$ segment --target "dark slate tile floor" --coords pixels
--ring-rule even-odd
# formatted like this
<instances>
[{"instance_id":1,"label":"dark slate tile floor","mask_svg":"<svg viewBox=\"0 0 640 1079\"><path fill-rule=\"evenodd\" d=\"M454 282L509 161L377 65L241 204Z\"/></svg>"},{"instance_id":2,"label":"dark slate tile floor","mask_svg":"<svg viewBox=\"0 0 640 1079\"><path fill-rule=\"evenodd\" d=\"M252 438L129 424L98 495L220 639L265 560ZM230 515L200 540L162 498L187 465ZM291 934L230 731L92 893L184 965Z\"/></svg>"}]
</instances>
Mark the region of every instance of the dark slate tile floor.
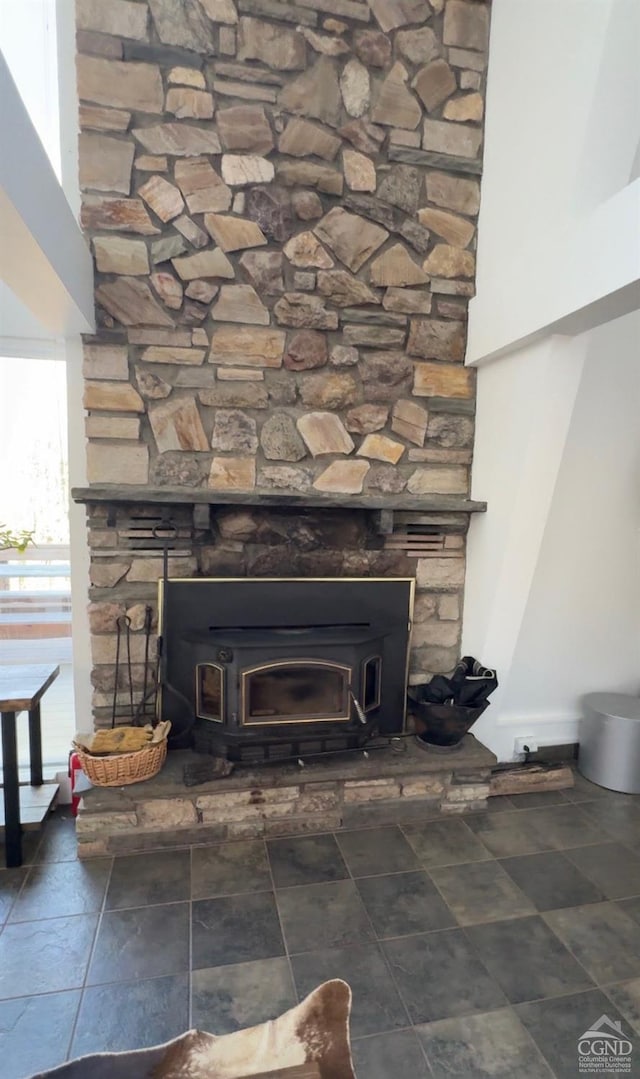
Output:
<instances>
[{"instance_id":1,"label":"dark slate tile floor","mask_svg":"<svg viewBox=\"0 0 640 1079\"><path fill-rule=\"evenodd\" d=\"M577 1040L605 1012L634 1043L632 1074L640 1074L640 798L605 792L578 777L572 791L491 799L489 811L468 816L283 839L253 840L77 862L72 818L59 810L40 835L27 836L25 866L0 872L0 1073L3 1079L21 1079L84 1052L144 1047L171 1038L193 1025L222 1035L277 1016L325 979L343 977L353 989L352 1034L357 1079L573 1079L578 1076Z\"/></svg>"}]
</instances>

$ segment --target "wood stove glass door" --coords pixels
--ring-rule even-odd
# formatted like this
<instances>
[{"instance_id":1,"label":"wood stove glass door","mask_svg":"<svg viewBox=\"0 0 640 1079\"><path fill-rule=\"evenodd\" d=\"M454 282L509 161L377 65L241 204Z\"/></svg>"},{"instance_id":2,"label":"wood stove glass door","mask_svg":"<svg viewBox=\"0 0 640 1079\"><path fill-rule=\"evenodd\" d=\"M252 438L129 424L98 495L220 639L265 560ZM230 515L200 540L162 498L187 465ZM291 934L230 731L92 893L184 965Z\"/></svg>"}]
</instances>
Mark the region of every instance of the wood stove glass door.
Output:
<instances>
[{"instance_id":1,"label":"wood stove glass door","mask_svg":"<svg viewBox=\"0 0 640 1079\"><path fill-rule=\"evenodd\" d=\"M296 723L330 721L348 721L350 717L350 702L349 691L352 680L352 667L322 660L301 659L279 661L247 669L242 672L242 724L247 725L263 725L277 723Z\"/></svg>"},{"instance_id":2,"label":"wood stove glass door","mask_svg":"<svg viewBox=\"0 0 640 1079\"><path fill-rule=\"evenodd\" d=\"M201 663L196 666L196 713L198 717L221 723L224 719L224 669L218 665L211 663Z\"/></svg>"}]
</instances>

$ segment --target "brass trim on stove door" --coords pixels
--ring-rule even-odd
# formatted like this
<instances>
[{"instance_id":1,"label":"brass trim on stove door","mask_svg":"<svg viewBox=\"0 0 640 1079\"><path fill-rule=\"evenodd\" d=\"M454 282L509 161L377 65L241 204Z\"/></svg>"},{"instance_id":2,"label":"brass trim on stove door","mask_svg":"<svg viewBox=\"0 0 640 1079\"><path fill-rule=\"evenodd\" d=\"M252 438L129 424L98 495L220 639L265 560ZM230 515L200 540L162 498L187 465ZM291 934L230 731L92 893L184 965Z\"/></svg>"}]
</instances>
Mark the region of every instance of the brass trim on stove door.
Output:
<instances>
[{"instance_id":1,"label":"brass trim on stove door","mask_svg":"<svg viewBox=\"0 0 640 1079\"><path fill-rule=\"evenodd\" d=\"M221 665L207 661L199 663L195 665L195 711L197 717L213 722L224 724L226 704L225 697L225 669ZM200 668L210 668L219 672L220 676L220 716L217 718L211 715L205 713L202 707L201 690L199 674Z\"/></svg>"},{"instance_id":2,"label":"brass trim on stove door","mask_svg":"<svg viewBox=\"0 0 640 1079\"><path fill-rule=\"evenodd\" d=\"M415 584L415 577L396 577L392 576L374 577L353 577L349 576L331 577L266 577L262 576L256 577L239 576L219 577L203 577L168 577L167 582L174 584L198 584L204 582L240 583L299 582L337 583L341 582L364 583L373 582L377 583L388 582ZM163 578L159 578L157 583L162 584Z\"/></svg>"},{"instance_id":3,"label":"brass trim on stove door","mask_svg":"<svg viewBox=\"0 0 640 1079\"><path fill-rule=\"evenodd\" d=\"M381 686L382 680L381 676L382 666L382 657L378 654L372 654L364 659L362 663L361 692L361 701L363 709L366 713L380 707L381 701ZM366 674L368 665L375 662L377 671L376 684L376 693L375 700L370 704L365 703L366 699Z\"/></svg>"},{"instance_id":4,"label":"brass trim on stove door","mask_svg":"<svg viewBox=\"0 0 640 1079\"><path fill-rule=\"evenodd\" d=\"M409 579L405 578L401 579L410 581L409 607L408 618L405 671L404 688L403 719L402 728L403 732L407 732L408 700L407 690L409 686L409 682L413 626L416 588L416 577Z\"/></svg>"},{"instance_id":5,"label":"brass trim on stove door","mask_svg":"<svg viewBox=\"0 0 640 1079\"><path fill-rule=\"evenodd\" d=\"M349 721L351 717L350 708L349 687L352 682L353 668L347 665L325 660L311 659L287 659L262 664L243 670L241 674L241 707L240 711L241 727L252 727L276 725L291 725L324 722L336 722ZM271 716L263 720L247 721L248 707L247 681L250 676L261 671L265 671L280 667L310 667L324 667L343 672L346 676L343 700L343 715L314 715L309 718L292 718L288 719L277 716Z\"/></svg>"}]
</instances>

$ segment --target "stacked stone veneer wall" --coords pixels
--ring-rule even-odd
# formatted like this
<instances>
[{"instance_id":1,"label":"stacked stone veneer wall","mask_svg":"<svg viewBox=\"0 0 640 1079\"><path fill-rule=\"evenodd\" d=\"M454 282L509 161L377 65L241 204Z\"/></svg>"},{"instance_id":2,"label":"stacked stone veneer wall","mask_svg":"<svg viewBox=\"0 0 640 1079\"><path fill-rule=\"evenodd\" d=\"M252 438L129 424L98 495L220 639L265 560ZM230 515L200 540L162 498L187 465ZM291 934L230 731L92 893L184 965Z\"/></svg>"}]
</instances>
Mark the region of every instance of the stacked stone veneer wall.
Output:
<instances>
[{"instance_id":1,"label":"stacked stone veneer wall","mask_svg":"<svg viewBox=\"0 0 640 1079\"><path fill-rule=\"evenodd\" d=\"M88 473L92 484L237 490L459 494L468 492L475 372L464 368L467 299L472 295L489 9L479 0L158 0L77 0L82 220L95 259L98 332L85 343Z\"/></svg>"},{"instance_id":2,"label":"stacked stone veneer wall","mask_svg":"<svg viewBox=\"0 0 640 1079\"><path fill-rule=\"evenodd\" d=\"M159 513L157 504L124 505L121 500L161 489L180 531L170 563L171 575L414 575L418 583L411 665L413 682L452 668L458 655L466 521L464 514L433 517L446 542L441 556L418 559L387 549L364 511L217 510L194 531L191 509L171 503L171 491L210 490L213 503L233 490L259 506L261 493L388 497L468 494L473 439L474 371L464 368L467 303L473 292L489 9L481 0L153 0L77 0L80 182L83 194L82 222L95 259L97 332L85 340L86 424L89 485L113 485L115 518L109 525L105 505L89 505L94 706L98 724L110 717L118 615L130 613L135 694L142 686L144 605L154 604L162 563L139 524ZM128 697L121 679L119 705L126 713Z\"/></svg>"}]
</instances>

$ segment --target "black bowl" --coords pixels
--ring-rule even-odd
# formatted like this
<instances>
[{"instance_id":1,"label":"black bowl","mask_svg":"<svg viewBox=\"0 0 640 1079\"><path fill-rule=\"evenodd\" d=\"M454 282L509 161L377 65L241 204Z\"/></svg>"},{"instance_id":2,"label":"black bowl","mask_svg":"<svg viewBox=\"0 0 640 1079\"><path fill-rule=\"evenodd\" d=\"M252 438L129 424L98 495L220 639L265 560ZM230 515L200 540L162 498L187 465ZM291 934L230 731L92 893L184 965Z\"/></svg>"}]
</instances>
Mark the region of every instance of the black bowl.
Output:
<instances>
[{"instance_id":1,"label":"black bowl","mask_svg":"<svg viewBox=\"0 0 640 1079\"><path fill-rule=\"evenodd\" d=\"M477 707L471 708L457 705L435 704L418 700L414 695L415 691L409 689L408 693L411 711L414 716L417 736L421 742L439 747L451 748L458 745L466 734L488 706L488 701Z\"/></svg>"}]
</instances>

